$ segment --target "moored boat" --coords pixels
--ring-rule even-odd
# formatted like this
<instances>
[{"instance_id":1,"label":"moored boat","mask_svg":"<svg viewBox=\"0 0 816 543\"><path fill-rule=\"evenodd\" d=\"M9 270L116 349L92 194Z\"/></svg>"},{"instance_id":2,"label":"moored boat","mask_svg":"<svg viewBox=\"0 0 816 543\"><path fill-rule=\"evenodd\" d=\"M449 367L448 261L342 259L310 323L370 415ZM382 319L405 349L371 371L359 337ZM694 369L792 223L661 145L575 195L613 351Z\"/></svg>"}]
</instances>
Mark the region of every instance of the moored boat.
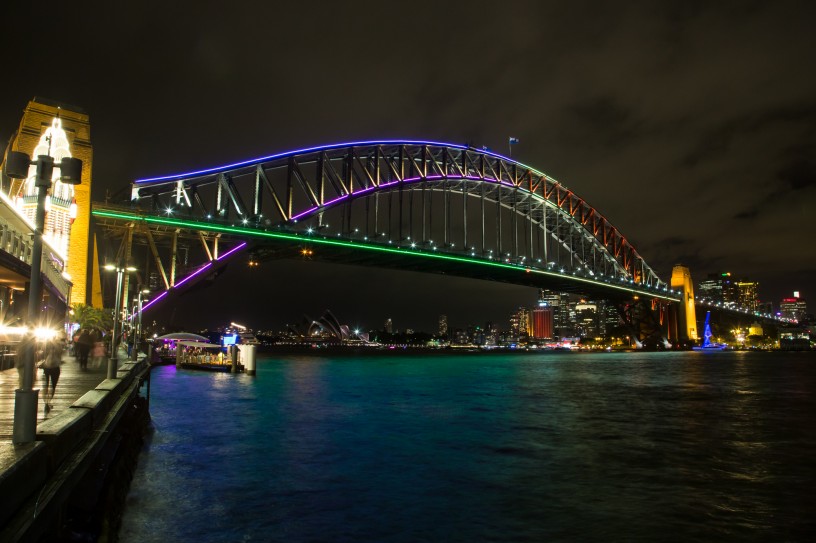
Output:
<instances>
[{"instance_id":1,"label":"moored boat","mask_svg":"<svg viewBox=\"0 0 816 543\"><path fill-rule=\"evenodd\" d=\"M221 372L233 372L233 366L231 358L224 347L216 344L209 344L191 341L178 341L176 348L177 355L175 363L178 368L195 370ZM243 365L239 362L237 362L236 372L243 371Z\"/></svg>"},{"instance_id":2,"label":"moored boat","mask_svg":"<svg viewBox=\"0 0 816 543\"><path fill-rule=\"evenodd\" d=\"M177 346L178 342L192 342L198 344L209 344L209 339L200 335L186 332L176 332L153 338L153 351L150 360L151 365L172 365L176 363Z\"/></svg>"}]
</instances>

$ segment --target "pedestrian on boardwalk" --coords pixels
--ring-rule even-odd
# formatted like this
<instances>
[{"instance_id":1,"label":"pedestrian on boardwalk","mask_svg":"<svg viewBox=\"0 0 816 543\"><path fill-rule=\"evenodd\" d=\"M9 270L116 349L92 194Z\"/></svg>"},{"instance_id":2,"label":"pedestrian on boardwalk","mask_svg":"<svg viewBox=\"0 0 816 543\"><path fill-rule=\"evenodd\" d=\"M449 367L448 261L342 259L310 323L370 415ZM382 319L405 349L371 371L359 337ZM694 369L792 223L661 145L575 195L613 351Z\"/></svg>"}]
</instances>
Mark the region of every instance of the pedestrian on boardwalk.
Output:
<instances>
[{"instance_id":1,"label":"pedestrian on boardwalk","mask_svg":"<svg viewBox=\"0 0 816 543\"><path fill-rule=\"evenodd\" d=\"M101 367L106 351L104 342L102 340L102 335L98 330L94 330L93 337L92 335L93 343L93 347L91 352L91 356L94 367L97 368Z\"/></svg>"},{"instance_id":2,"label":"pedestrian on boardwalk","mask_svg":"<svg viewBox=\"0 0 816 543\"><path fill-rule=\"evenodd\" d=\"M62 343L55 339L47 341L44 351L44 359L42 363L45 378L44 393L45 410L47 414L53 406L53 400L57 384L60 376L63 352ZM49 380L51 385L49 394Z\"/></svg>"},{"instance_id":3,"label":"pedestrian on boardwalk","mask_svg":"<svg viewBox=\"0 0 816 543\"><path fill-rule=\"evenodd\" d=\"M87 329L83 329L78 337L77 344L78 358L81 369L87 369L89 356L93 343L93 341L90 333Z\"/></svg>"}]
</instances>

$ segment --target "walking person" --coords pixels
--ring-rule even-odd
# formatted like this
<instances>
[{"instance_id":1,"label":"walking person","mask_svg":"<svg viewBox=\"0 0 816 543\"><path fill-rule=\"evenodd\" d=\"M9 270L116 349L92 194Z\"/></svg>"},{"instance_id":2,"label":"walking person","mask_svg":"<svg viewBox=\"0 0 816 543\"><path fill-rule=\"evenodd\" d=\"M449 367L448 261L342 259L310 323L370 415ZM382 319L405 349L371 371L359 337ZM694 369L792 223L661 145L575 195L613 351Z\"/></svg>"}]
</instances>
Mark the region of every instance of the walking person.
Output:
<instances>
[{"instance_id":1,"label":"walking person","mask_svg":"<svg viewBox=\"0 0 816 543\"><path fill-rule=\"evenodd\" d=\"M77 341L78 358L81 369L87 369L89 356L93 343L90 332L86 329L83 329L80 334Z\"/></svg>"},{"instance_id":2,"label":"walking person","mask_svg":"<svg viewBox=\"0 0 816 543\"><path fill-rule=\"evenodd\" d=\"M91 353L91 357L95 368L101 367L105 354L105 346L102 337L101 333L97 330L95 330L93 336L93 345Z\"/></svg>"},{"instance_id":3,"label":"walking person","mask_svg":"<svg viewBox=\"0 0 816 543\"><path fill-rule=\"evenodd\" d=\"M45 412L48 413L53 406L53 400L56 388L61 372L63 349L60 341L54 339L47 342L44 351L44 359L42 363L42 367L44 372L45 382L43 391L44 395L43 397L45 404ZM49 396L49 380L51 385Z\"/></svg>"}]
</instances>

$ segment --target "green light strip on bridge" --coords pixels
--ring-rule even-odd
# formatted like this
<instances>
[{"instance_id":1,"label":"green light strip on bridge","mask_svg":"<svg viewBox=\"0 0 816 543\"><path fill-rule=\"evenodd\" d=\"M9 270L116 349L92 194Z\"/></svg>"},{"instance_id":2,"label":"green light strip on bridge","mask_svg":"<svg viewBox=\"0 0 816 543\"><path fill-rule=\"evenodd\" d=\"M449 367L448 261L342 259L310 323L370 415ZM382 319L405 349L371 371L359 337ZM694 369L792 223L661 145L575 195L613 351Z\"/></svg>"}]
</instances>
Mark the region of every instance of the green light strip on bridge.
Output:
<instances>
[{"instance_id":1,"label":"green light strip on bridge","mask_svg":"<svg viewBox=\"0 0 816 543\"><path fill-rule=\"evenodd\" d=\"M579 282L595 286L601 286L626 292L634 295L639 294L674 302L680 301L668 295L630 287L625 287L612 284L554 272L496 262L490 262L478 259L433 252L381 246L349 241L311 237L292 233L281 233L255 230L247 228L169 218L145 216L133 213L93 210L92 215L101 217L137 221L170 226L178 226L197 230L275 239L366 250L417 257L423 257L448 261L494 267L517 272L531 273Z\"/></svg>"}]
</instances>

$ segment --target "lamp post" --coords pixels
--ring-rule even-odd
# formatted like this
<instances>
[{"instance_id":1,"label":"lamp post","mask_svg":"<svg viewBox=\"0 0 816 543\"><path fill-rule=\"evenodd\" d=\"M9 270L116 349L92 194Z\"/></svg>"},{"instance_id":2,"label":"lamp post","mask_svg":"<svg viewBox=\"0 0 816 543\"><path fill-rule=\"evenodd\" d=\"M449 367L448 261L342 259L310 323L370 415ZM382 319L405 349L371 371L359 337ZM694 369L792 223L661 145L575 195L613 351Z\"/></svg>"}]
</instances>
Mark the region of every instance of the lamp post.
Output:
<instances>
[{"instance_id":1,"label":"lamp post","mask_svg":"<svg viewBox=\"0 0 816 543\"><path fill-rule=\"evenodd\" d=\"M149 289L140 289L137 296L136 303L136 311L131 319L132 324L134 321L134 316L139 318L135 321L134 334L134 342L131 354L131 360L136 362L137 356L138 342L142 333L142 295L151 293Z\"/></svg>"},{"instance_id":2,"label":"lamp post","mask_svg":"<svg viewBox=\"0 0 816 543\"><path fill-rule=\"evenodd\" d=\"M63 158L59 164L55 166L53 157L49 155L39 155L36 160L31 160L26 153L11 151L6 156L5 174L12 179L27 179L29 166L37 166L34 183L37 188L37 203L32 244L31 265L28 305L28 325L34 327L40 324L42 293L41 269L42 265L42 238L45 220L45 207L48 190L52 187L53 167L60 167L60 179L63 183L75 185L81 182L82 160L69 157ZM39 389L33 389L35 357L35 345L33 336L29 334L21 347L22 376L19 389L15 390L15 405L13 431L13 442L19 444L34 442L36 432L36 417Z\"/></svg>"},{"instance_id":3,"label":"lamp post","mask_svg":"<svg viewBox=\"0 0 816 543\"><path fill-rule=\"evenodd\" d=\"M121 307L121 299L124 273L136 271L136 267L130 266L124 267L111 264L106 264L103 268L109 271L116 271L117 275L117 283L115 297L115 303L113 315L113 328L111 340L111 354L108 360L107 371L107 379L115 379L118 367L118 342L121 335L118 330L119 326Z\"/></svg>"}]
</instances>

